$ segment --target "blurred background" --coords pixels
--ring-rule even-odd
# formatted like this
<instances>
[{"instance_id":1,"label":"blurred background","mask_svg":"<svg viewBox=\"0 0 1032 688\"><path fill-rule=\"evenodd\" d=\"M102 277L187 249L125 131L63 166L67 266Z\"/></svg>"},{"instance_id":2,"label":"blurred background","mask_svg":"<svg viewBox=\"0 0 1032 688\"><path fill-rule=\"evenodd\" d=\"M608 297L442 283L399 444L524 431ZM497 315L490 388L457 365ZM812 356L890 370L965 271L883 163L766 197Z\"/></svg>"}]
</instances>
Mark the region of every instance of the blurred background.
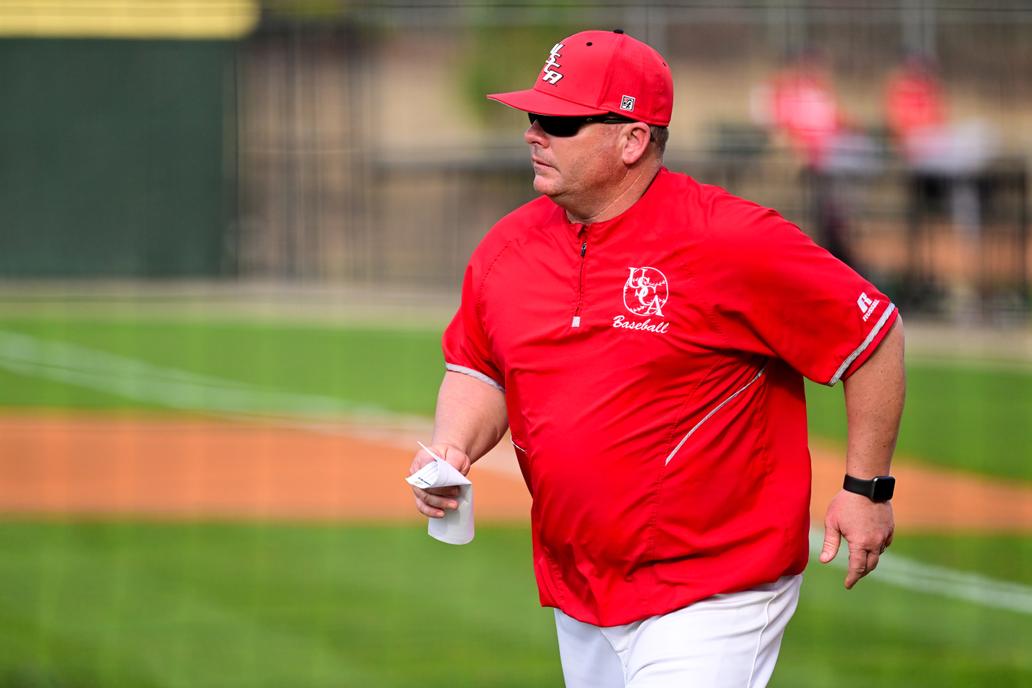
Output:
<instances>
[{"instance_id":1,"label":"blurred background","mask_svg":"<svg viewBox=\"0 0 1032 688\"><path fill-rule=\"evenodd\" d=\"M897 464L908 473L899 498L900 533L884 568L846 595L840 569L812 570L774 682L780 686L1032 686L1032 309L1029 164L1032 159L1032 4L1022 0L744 0L737 2L230 0L0 0L0 686L412 686L439 680L462 686L548 686L561 684L549 614L536 607L523 490L508 451L484 463L481 529L474 544L457 550L428 540L405 495L404 476L417 438L426 440L442 366L437 340L453 309L468 255L495 220L533 196L522 114L485 100L484 93L530 87L552 44L577 30L618 27L658 48L673 68L676 95L666 165L776 209L892 296L907 321L910 390ZM815 456L841 456L845 431L839 390L808 388Z\"/></svg>"}]
</instances>

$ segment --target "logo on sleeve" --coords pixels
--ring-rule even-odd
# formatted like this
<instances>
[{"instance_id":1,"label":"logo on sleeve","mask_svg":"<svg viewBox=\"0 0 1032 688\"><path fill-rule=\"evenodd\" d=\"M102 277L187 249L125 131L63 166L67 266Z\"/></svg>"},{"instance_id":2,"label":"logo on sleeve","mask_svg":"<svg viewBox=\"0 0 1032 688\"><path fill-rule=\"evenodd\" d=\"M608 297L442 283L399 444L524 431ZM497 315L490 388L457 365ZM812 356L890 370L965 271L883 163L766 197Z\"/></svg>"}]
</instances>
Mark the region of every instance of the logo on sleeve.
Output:
<instances>
[{"instance_id":1,"label":"logo on sleeve","mask_svg":"<svg viewBox=\"0 0 1032 688\"><path fill-rule=\"evenodd\" d=\"M669 298L669 285L666 277L659 269L647 267L628 267L629 273L623 289L623 298L625 307L633 315L647 318L643 321L631 321L621 314L614 317L613 327L626 329L643 330L665 335L669 327L669 322L653 323L651 316L664 317L663 309Z\"/></svg>"},{"instance_id":2,"label":"logo on sleeve","mask_svg":"<svg viewBox=\"0 0 1032 688\"><path fill-rule=\"evenodd\" d=\"M880 299L872 299L863 291L857 300L857 304L863 316L863 321L866 322L875 311L880 302Z\"/></svg>"},{"instance_id":3,"label":"logo on sleeve","mask_svg":"<svg viewBox=\"0 0 1032 688\"><path fill-rule=\"evenodd\" d=\"M564 43L558 43L554 45L544 66L542 80L554 85L565 76L556 70L561 67L557 59L561 56L560 52L564 47Z\"/></svg>"}]
</instances>

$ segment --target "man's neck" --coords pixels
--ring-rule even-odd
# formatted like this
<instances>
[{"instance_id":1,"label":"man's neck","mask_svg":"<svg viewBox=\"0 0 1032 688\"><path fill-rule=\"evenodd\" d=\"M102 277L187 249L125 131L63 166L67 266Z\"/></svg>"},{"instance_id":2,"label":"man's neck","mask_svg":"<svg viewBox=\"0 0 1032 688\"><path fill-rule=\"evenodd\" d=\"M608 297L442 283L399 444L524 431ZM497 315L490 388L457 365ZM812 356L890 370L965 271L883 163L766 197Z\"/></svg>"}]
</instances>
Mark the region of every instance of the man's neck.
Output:
<instances>
[{"instance_id":1,"label":"man's neck","mask_svg":"<svg viewBox=\"0 0 1032 688\"><path fill-rule=\"evenodd\" d=\"M661 168L661 162L657 161L642 166L636 170L631 170L625 179L614 189L613 193L599 203L593 204L593 208L583 208L565 207L567 218L573 223L586 225L609 220L621 214L630 208L644 195Z\"/></svg>"}]
</instances>

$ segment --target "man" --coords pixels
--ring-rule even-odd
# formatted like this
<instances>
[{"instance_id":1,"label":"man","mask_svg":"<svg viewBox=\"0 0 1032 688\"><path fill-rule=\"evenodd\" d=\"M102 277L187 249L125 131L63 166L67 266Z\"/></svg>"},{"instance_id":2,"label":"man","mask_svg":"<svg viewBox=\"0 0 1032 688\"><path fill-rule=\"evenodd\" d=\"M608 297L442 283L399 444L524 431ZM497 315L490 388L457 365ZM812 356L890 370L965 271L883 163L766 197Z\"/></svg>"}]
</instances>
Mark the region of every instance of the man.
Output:
<instances>
[{"instance_id":1,"label":"man","mask_svg":"<svg viewBox=\"0 0 1032 688\"><path fill-rule=\"evenodd\" d=\"M802 375L829 385L843 379L849 431L846 488L828 506L822 563L834 558L842 535L849 543L848 589L876 566L893 533L889 468L903 402L902 332L896 310L887 297L774 212L663 168L662 157L673 101L671 71L656 50L620 32L588 31L555 44L533 89L488 97L529 113L528 143L539 197L500 220L475 250L465 276L461 307L442 339L447 368L438 399L432 449L464 473L509 430L532 500L533 563L542 605L554 607L561 657L567 687L763 686L771 675L786 623L794 610L807 557L810 472ZM434 519L457 506L455 489L432 492L414 489L418 511ZM431 459L423 451L412 462L413 473Z\"/></svg>"}]
</instances>

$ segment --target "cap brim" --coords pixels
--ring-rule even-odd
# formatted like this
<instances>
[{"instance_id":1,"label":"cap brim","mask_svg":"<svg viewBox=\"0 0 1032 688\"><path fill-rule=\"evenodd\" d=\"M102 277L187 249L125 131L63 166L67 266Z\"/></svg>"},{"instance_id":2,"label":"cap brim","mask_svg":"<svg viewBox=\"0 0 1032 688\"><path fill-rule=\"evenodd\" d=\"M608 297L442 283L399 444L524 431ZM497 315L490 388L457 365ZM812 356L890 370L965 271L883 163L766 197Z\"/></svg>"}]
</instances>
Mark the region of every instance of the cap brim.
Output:
<instances>
[{"instance_id":1,"label":"cap brim","mask_svg":"<svg viewBox=\"0 0 1032 688\"><path fill-rule=\"evenodd\" d=\"M488 94L487 98L521 111L550 116L585 116L605 114L607 111L580 105L534 89L528 89L519 91L492 94Z\"/></svg>"}]
</instances>

